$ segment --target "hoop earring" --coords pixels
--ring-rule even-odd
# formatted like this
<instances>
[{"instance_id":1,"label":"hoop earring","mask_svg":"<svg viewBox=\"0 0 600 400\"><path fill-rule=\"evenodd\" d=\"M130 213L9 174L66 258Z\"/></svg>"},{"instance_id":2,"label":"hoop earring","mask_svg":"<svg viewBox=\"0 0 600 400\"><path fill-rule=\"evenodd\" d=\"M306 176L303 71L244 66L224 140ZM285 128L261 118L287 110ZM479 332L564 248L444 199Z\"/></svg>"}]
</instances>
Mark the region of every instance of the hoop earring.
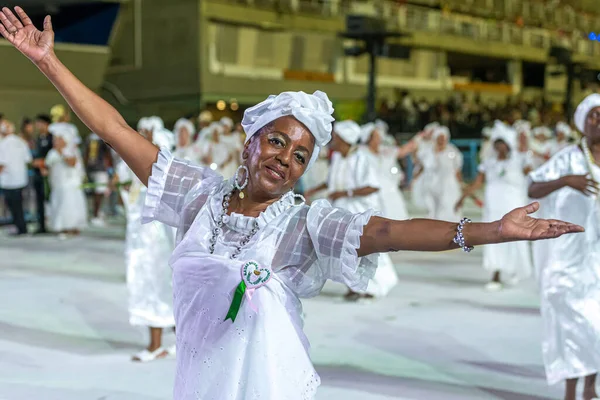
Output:
<instances>
[{"instance_id":1,"label":"hoop earring","mask_svg":"<svg viewBox=\"0 0 600 400\"><path fill-rule=\"evenodd\" d=\"M243 191L246 187L248 183L249 170L248 169L245 165L240 165L237 169L234 178L233 184L235 189L239 191L239 198L242 199L246 196L245 195ZM241 168L245 171L245 179L244 181L240 186L239 181L239 174Z\"/></svg>"}]
</instances>

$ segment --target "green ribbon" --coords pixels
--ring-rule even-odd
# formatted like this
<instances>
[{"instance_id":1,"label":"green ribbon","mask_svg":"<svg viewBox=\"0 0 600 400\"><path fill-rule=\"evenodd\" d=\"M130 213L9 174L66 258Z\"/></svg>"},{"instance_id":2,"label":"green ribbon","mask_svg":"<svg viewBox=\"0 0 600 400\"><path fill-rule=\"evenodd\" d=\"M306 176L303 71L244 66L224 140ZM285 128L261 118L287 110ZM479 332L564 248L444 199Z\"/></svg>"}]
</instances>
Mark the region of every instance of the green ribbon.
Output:
<instances>
[{"instance_id":1,"label":"green ribbon","mask_svg":"<svg viewBox=\"0 0 600 400\"><path fill-rule=\"evenodd\" d=\"M246 283L242 280L235 290L234 296L231 305L224 321L227 321L227 319L231 319L233 323L234 322L240 309L242 300L246 290Z\"/></svg>"}]
</instances>

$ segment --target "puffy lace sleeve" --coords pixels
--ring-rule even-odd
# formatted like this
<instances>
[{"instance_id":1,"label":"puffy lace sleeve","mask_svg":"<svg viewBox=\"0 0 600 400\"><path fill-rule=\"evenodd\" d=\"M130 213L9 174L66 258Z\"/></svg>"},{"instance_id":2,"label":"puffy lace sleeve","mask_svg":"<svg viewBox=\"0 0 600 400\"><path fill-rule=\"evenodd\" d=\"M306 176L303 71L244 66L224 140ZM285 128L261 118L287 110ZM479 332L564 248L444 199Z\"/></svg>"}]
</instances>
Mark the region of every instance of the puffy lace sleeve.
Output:
<instances>
[{"instance_id":1,"label":"puffy lace sleeve","mask_svg":"<svg viewBox=\"0 0 600 400\"><path fill-rule=\"evenodd\" d=\"M158 221L173 227L179 228L185 225L182 219L194 217L188 211L190 204L194 204L194 208L197 212L202 205L190 198L189 194L194 193L198 194L205 191L198 188L210 189L208 187L223 181L222 176L208 168L191 164L187 161L174 158L168 150L162 149L159 153L158 158L152 169L152 174L149 179L147 192L142 219L143 223Z\"/></svg>"},{"instance_id":2,"label":"puffy lace sleeve","mask_svg":"<svg viewBox=\"0 0 600 400\"><path fill-rule=\"evenodd\" d=\"M554 156L548 161L528 175L531 182L547 182L555 180L565 175L573 173L572 163L574 154L580 155L576 146L572 146L563 150ZM582 173L586 173L585 168L580 168ZM574 164L584 166L583 162ZM580 158L584 160L582 157L577 157Z\"/></svg>"},{"instance_id":3,"label":"puffy lace sleeve","mask_svg":"<svg viewBox=\"0 0 600 400\"><path fill-rule=\"evenodd\" d=\"M320 291L327 279L342 283L354 290L359 291L365 291L370 279L374 276L377 266L378 254L371 255L359 258L357 252L360 246L360 240L364 227L375 213L371 210L363 213L354 214L348 211L333 207L325 200L318 200L311 205L306 218L306 230L310 238L310 242L314 250L314 264L311 266L311 270L305 271L305 277L313 281L313 285Z\"/></svg>"}]
</instances>

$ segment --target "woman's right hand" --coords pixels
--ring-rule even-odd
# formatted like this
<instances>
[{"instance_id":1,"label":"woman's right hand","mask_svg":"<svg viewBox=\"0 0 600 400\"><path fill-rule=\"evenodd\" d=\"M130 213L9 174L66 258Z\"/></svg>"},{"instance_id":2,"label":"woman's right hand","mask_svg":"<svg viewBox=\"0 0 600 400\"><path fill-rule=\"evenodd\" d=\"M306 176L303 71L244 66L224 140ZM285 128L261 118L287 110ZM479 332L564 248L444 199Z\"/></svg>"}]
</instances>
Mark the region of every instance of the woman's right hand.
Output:
<instances>
[{"instance_id":1,"label":"woman's right hand","mask_svg":"<svg viewBox=\"0 0 600 400\"><path fill-rule=\"evenodd\" d=\"M33 62L37 65L53 53L54 45L54 34L50 16L45 17L44 22L43 31L38 30L33 24L31 20L21 7L14 7L18 16L17 18L9 8L5 7L0 11L0 33L16 48Z\"/></svg>"},{"instance_id":2,"label":"woman's right hand","mask_svg":"<svg viewBox=\"0 0 600 400\"><path fill-rule=\"evenodd\" d=\"M589 196L593 195L597 195L599 190L597 182L593 180L589 174L582 175L570 175L563 177L565 185L579 191L585 195Z\"/></svg>"}]
</instances>

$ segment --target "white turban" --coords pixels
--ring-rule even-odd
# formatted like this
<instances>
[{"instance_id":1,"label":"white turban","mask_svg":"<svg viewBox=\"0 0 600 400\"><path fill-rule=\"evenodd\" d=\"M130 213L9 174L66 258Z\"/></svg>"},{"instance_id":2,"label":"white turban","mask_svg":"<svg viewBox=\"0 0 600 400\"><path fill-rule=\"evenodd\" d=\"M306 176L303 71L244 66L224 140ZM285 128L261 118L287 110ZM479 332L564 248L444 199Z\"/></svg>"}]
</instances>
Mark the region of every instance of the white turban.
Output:
<instances>
[{"instance_id":1,"label":"white turban","mask_svg":"<svg viewBox=\"0 0 600 400\"><path fill-rule=\"evenodd\" d=\"M164 121L160 117L156 116L152 116L152 117L147 118L147 128L145 128L154 132L159 131L165 129L164 125Z\"/></svg>"},{"instance_id":2,"label":"white turban","mask_svg":"<svg viewBox=\"0 0 600 400\"><path fill-rule=\"evenodd\" d=\"M378 128L375 123L370 122L362 126L361 129L360 142L363 143L367 143L370 139L374 131L378 129ZM337 132L337 127L336 130Z\"/></svg>"},{"instance_id":3,"label":"white turban","mask_svg":"<svg viewBox=\"0 0 600 400\"><path fill-rule=\"evenodd\" d=\"M441 125L437 122L431 122L425 126L423 130L425 131L429 131L434 129L440 126Z\"/></svg>"},{"instance_id":4,"label":"white turban","mask_svg":"<svg viewBox=\"0 0 600 400\"><path fill-rule=\"evenodd\" d=\"M351 120L344 120L346 121L337 122L334 127L335 132L342 140L348 144L353 145L357 144L361 136L361 127L355 122Z\"/></svg>"},{"instance_id":5,"label":"white turban","mask_svg":"<svg viewBox=\"0 0 600 400\"><path fill-rule=\"evenodd\" d=\"M545 136L547 138L551 138L552 136L552 132L549 128L544 126L542 126L534 128L532 132L534 136L541 135Z\"/></svg>"},{"instance_id":6,"label":"white turban","mask_svg":"<svg viewBox=\"0 0 600 400\"><path fill-rule=\"evenodd\" d=\"M378 119L375 121L375 125L378 130L382 133L387 134L389 133L389 125L384 121L380 119Z\"/></svg>"},{"instance_id":7,"label":"white turban","mask_svg":"<svg viewBox=\"0 0 600 400\"><path fill-rule=\"evenodd\" d=\"M492 133L492 128L488 127L484 127L482 130L482 136L489 139L491 137Z\"/></svg>"},{"instance_id":8,"label":"white turban","mask_svg":"<svg viewBox=\"0 0 600 400\"><path fill-rule=\"evenodd\" d=\"M148 120L148 118L144 117L143 117L138 121L137 128L138 132L142 130L147 130L149 125Z\"/></svg>"},{"instance_id":9,"label":"white turban","mask_svg":"<svg viewBox=\"0 0 600 400\"><path fill-rule=\"evenodd\" d=\"M163 128L164 129L154 130L152 134L152 140L153 144L154 144L160 148L166 148L170 150L174 147L175 137L172 132L168 130Z\"/></svg>"},{"instance_id":10,"label":"white turban","mask_svg":"<svg viewBox=\"0 0 600 400\"><path fill-rule=\"evenodd\" d=\"M450 139L450 132L448 127L444 126L438 126L434 128L433 132L433 136L434 140L441 136L445 136L448 139Z\"/></svg>"},{"instance_id":11,"label":"white turban","mask_svg":"<svg viewBox=\"0 0 600 400\"><path fill-rule=\"evenodd\" d=\"M63 122L57 122L49 125L48 128L49 132L54 136L59 136L63 138L66 142L73 145L77 145L81 143L81 138L75 125L71 123Z\"/></svg>"},{"instance_id":12,"label":"white turban","mask_svg":"<svg viewBox=\"0 0 600 400\"><path fill-rule=\"evenodd\" d=\"M177 120L174 126L174 132L178 139L182 128L186 128L188 131L190 135L191 140L195 132L195 127L193 123L189 120L185 118L179 118L181 119Z\"/></svg>"},{"instance_id":13,"label":"white turban","mask_svg":"<svg viewBox=\"0 0 600 400\"><path fill-rule=\"evenodd\" d=\"M566 123L561 121L556 124L556 128L555 129L557 133L559 132L563 133L566 137L571 137L572 135L571 127Z\"/></svg>"},{"instance_id":14,"label":"white turban","mask_svg":"<svg viewBox=\"0 0 600 400\"><path fill-rule=\"evenodd\" d=\"M600 94L595 93L586 97L578 106L575 112L574 117L574 121L577 128L581 133L584 133L585 125L585 121L589 112L594 108L600 107Z\"/></svg>"},{"instance_id":15,"label":"white turban","mask_svg":"<svg viewBox=\"0 0 600 400\"><path fill-rule=\"evenodd\" d=\"M232 129L234 126L233 120L231 118L227 117L223 117L222 119L221 117L220 124L221 124L228 127L228 128Z\"/></svg>"},{"instance_id":16,"label":"white turban","mask_svg":"<svg viewBox=\"0 0 600 400\"><path fill-rule=\"evenodd\" d=\"M523 132L527 135L529 136L531 132L531 124L529 121L523 120L518 120L513 124L513 128L519 133Z\"/></svg>"},{"instance_id":17,"label":"white turban","mask_svg":"<svg viewBox=\"0 0 600 400\"><path fill-rule=\"evenodd\" d=\"M501 140L506 143L510 150L514 150L517 146L517 133L514 129L499 121L496 121L494 126L491 131L491 137L490 141L493 143L499 140Z\"/></svg>"},{"instance_id":18,"label":"white turban","mask_svg":"<svg viewBox=\"0 0 600 400\"><path fill-rule=\"evenodd\" d=\"M320 148L325 146L331 139L332 123L334 119L332 115L334 110L331 102L325 93L316 90L312 95L301 92L283 92L276 96L272 95L262 102L246 110L242 121L242 125L246 134L246 142L263 127L277 119L284 116L292 116L306 126L315 139L315 148L307 167L307 171L318 157Z\"/></svg>"}]
</instances>

